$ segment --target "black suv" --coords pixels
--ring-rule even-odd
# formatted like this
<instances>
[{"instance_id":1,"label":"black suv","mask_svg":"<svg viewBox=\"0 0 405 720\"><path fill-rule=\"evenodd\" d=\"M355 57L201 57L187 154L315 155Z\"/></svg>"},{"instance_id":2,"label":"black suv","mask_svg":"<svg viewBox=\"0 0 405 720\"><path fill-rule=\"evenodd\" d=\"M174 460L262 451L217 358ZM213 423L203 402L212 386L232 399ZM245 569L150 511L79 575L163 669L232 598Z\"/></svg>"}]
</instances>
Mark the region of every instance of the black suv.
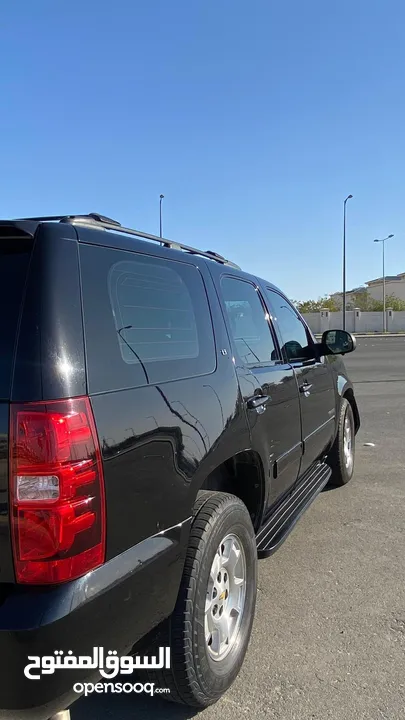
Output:
<instances>
[{"instance_id":1,"label":"black suv","mask_svg":"<svg viewBox=\"0 0 405 720\"><path fill-rule=\"evenodd\" d=\"M301 514L329 481L340 486L353 477L355 436L361 423L353 389L340 356L355 349L355 338L341 330L327 332L319 343L283 292L267 281L248 274L219 255L129 229L100 214L22 219L0 222L0 289L2 313L0 356L0 649L2 661L0 707L49 718L74 700L73 685L98 674L84 669L55 672L31 682L23 674L29 658L73 651L76 656L91 656L95 646L116 651L121 655L171 646L170 668L138 672L142 679L170 689L170 699L201 708L214 702L231 686L242 664L249 641L256 603L257 557L267 557L278 548Z\"/></svg>"}]
</instances>

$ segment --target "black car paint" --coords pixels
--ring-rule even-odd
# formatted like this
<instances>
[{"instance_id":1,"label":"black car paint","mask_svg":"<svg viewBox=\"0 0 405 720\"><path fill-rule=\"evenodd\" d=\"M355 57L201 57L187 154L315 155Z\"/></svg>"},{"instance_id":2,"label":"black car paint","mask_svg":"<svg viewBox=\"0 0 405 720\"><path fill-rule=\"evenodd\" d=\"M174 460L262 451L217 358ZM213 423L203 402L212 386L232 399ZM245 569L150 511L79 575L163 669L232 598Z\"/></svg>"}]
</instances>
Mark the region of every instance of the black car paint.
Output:
<instances>
[{"instance_id":1,"label":"black car paint","mask_svg":"<svg viewBox=\"0 0 405 720\"><path fill-rule=\"evenodd\" d=\"M267 510L282 495L293 486L299 471L302 452L300 410L295 375L291 365L284 361L252 369L243 365L232 345L231 336L228 325L228 337L232 350L236 372L251 434L251 447L260 457L265 482L264 495L265 499L263 511L264 516ZM259 289L257 278L236 270L214 266L209 268L216 284L217 298L221 303L223 321L228 324L225 308L221 300L220 282L223 277L229 276L250 281L255 288ZM258 414L255 408L248 408L248 399L256 395L269 396L263 414Z\"/></svg>"},{"instance_id":2,"label":"black car paint","mask_svg":"<svg viewBox=\"0 0 405 720\"><path fill-rule=\"evenodd\" d=\"M336 418L341 396L353 390L340 357L320 357L312 367L295 366L283 359L279 364L250 370L237 363L220 298L219 280L222 273L244 277L263 291L266 281L211 261L117 234L43 222L38 225L21 319L10 402L23 402L79 396L89 391L80 253L83 246L112 248L195 264L202 275L209 302L216 353L216 370L208 375L152 385L90 393L103 459L107 506L107 563L84 578L55 588L32 588L15 586L10 539L8 492L8 401L0 403L0 648L13 672L13 683L1 683L0 708L36 707L66 693L73 684L72 677L61 674L36 683L28 682L21 673L28 654L52 654L56 648L90 655L93 646L100 644L123 653L172 612L180 582L194 501L206 478L227 460L247 451L253 452L259 465L262 504L256 528L278 500L291 490L307 464L306 451L327 453L336 432L336 419L319 433L326 410L333 410ZM311 378L318 389L308 405L306 424L302 429L299 408L307 400L300 397L298 387L304 374L319 373ZM271 397L263 414L247 407L247 399L260 393ZM317 445L311 447L311 433L317 436ZM281 348L278 327L273 328Z\"/></svg>"},{"instance_id":3,"label":"black car paint","mask_svg":"<svg viewBox=\"0 0 405 720\"><path fill-rule=\"evenodd\" d=\"M80 579L54 588L33 588L15 587L3 597L0 606L0 646L2 653L2 677L7 679L0 687L1 709L33 709L54 701L58 710L63 708L57 699L70 692L69 703L78 698L72 691L74 683L89 681L88 671L62 672L33 681L24 677L24 668L29 663L28 656L53 656L55 648L66 653L71 649L75 655L92 656L94 647L116 650L121 654L129 653L133 645L167 617L173 610L180 582L190 522L186 520L183 524L147 539ZM48 710L40 717L49 718Z\"/></svg>"}]
</instances>

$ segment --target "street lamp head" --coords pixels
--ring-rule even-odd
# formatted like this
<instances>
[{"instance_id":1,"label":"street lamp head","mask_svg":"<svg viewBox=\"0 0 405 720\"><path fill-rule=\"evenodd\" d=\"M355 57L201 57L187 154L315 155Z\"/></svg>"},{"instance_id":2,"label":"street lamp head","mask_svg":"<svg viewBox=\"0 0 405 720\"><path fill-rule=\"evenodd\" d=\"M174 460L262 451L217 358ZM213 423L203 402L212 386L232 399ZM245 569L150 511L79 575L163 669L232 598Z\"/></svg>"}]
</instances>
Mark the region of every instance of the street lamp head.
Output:
<instances>
[{"instance_id":1,"label":"street lamp head","mask_svg":"<svg viewBox=\"0 0 405 720\"><path fill-rule=\"evenodd\" d=\"M391 234L386 237L381 239L375 239L374 242L383 242L384 244L385 240L392 238L393 236L394 238L394 234Z\"/></svg>"},{"instance_id":2,"label":"street lamp head","mask_svg":"<svg viewBox=\"0 0 405 720\"><path fill-rule=\"evenodd\" d=\"M163 199L164 197L164 196L162 193L160 196L160 199Z\"/></svg>"},{"instance_id":3,"label":"street lamp head","mask_svg":"<svg viewBox=\"0 0 405 720\"><path fill-rule=\"evenodd\" d=\"M353 195L350 194L347 199L349 199L353 198Z\"/></svg>"}]
</instances>

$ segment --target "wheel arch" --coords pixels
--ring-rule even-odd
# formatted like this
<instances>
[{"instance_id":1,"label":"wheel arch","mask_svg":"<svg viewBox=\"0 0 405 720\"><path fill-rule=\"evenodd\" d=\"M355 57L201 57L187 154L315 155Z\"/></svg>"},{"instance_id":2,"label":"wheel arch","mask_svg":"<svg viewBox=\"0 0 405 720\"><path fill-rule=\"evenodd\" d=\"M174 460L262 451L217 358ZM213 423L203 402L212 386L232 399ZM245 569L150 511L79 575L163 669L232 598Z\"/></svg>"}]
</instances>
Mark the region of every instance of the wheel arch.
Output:
<instances>
[{"instance_id":1,"label":"wheel arch","mask_svg":"<svg viewBox=\"0 0 405 720\"><path fill-rule=\"evenodd\" d=\"M344 398L348 401L351 407L353 413L355 425L355 432L357 433L360 427L360 419L359 412L353 389L352 387L347 387L344 392L342 396Z\"/></svg>"},{"instance_id":2,"label":"wheel arch","mask_svg":"<svg viewBox=\"0 0 405 720\"><path fill-rule=\"evenodd\" d=\"M339 403L342 398L345 398L350 404L353 413L355 426L356 435L360 427L360 416L357 403L355 398L353 386L347 376L343 373L339 372L336 379L337 383L336 387L339 398Z\"/></svg>"},{"instance_id":3,"label":"wheel arch","mask_svg":"<svg viewBox=\"0 0 405 720\"><path fill-rule=\"evenodd\" d=\"M249 449L237 453L221 463L206 476L198 491L211 490L232 493L241 499L248 509L255 531L259 529L262 519L266 491L263 464L259 454L255 450Z\"/></svg>"}]
</instances>

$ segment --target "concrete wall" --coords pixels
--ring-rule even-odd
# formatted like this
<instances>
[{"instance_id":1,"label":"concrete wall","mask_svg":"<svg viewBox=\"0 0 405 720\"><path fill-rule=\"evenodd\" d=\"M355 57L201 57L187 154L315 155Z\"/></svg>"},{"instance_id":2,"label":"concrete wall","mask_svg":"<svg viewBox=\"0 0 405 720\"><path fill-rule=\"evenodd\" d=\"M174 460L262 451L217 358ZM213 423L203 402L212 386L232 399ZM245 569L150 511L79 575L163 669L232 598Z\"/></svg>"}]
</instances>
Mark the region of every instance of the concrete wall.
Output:
<instances>
[{"instance_id":1,"label":"concrete wall","mask_svg":"<svg viewBox=\"0 0 405 720\"><path fill-rule=\"evenodd\" d=\"M387 325L388 329L392 332L400 332L404 330L405 320L405 312L394 312L390 310L388 312Z\"/></svg>"},{"instance_id":2,"label":"concrete wall","mask_svg":"<svg viewBox=\"0 0 405 720\"><path fill-rule=\"evenodd\" d=\"M363 332L377 332L383 330L383 312L363 312L360 319L359 326Z\"/></svg>"},{"instance_id":3,"label":"concrete wall","mask_svg":"<svg viewBox=\"0 0 405 720\"><path fill-rule=\"evenodd\" d=\"M363 312L356 308L355 310L346 312L346 329L350 332L356 333L383 332L383 312ZM317 313L302 314L314 334L320 334L329 329L342 329L343 325L343 312L333 312L325 309ZM405 311L395 312L391 309L387 309L386 327L388 332L405 332Z\"/></svg>"},{"instance_id":4,"label":"concrete wall","mask_svg":"<svg viewBox=\"0 0 405 720\"><path fill-rule=\"evenodd\" d=\"M303 316L311 329L316 335L322 332L321 321L321 315L318 311L314 313L307 313L303 315Z\"/></svg>"},{"instance_id":5,"label":"concrete wall","mask_svg":"<svg viewBox=\"0 0 405 720\"><path fill-rule=\"evenodd\" d=\"M343 327L343 312L330 312L329 317L329 328L325 329L338 329ZM354 324L355 316L355 311L346 310L346 328L349 332L353 332L355 328L355 322Z\"/></svg>"}]
</instances>

